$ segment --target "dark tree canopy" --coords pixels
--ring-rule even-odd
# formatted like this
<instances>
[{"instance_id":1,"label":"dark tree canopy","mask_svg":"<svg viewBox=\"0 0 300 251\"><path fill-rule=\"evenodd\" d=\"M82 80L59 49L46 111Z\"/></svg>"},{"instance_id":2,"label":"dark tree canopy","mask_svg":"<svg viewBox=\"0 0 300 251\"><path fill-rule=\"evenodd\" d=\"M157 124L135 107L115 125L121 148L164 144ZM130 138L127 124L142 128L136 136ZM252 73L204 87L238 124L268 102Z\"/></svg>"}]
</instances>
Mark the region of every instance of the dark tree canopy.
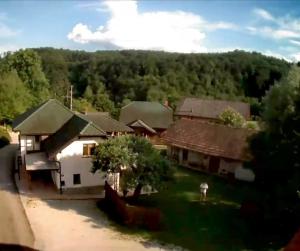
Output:
<instances>
[{"instance_id":1,"label":"dark tree canopy","mask_svg":"<svg viewBox=\"0 0 300 251\"><path fill-rule=\"evenodd\" d=\"M295 219L295 215L299 215L300 211L300 200L299 196L300 184L300 116L300 68L295 66L291 70L287 77L283 78L282 81L272 87L264 100L265 106L263 117L265 123L264 130L252 138L250 145L252 151L253 159L249 166L253 168L255 172L257 182L262 192L264 205L267 213L274 217L277 217L276 221L280 222L284 224L294 222L294 227L298 227L300 223L299 218ZM293 216L292 221L281 222L283 212ZM292 228L286 230L290 232Z\"/></svg>"},{"instance_id":2,"label":"dark tree canopy","mask_svg":"<svg viewBox=\"0 0 300 251\"><path fill-rule=\"evenodd\" d=\"M89 52L47 48L28 49L8 54L0 59L0 68L7 72L15 71L30 95L30 104L24 105L23 110L50 97L56 98L68 105L69 101L67 98L70 85L74 86L74 107L82 111L88 110L109 111L115 116L123 105L134 100L163 102L167 100L173 108L178 100L184 96L212 98L245 101L250 103L254 114L258 115L262 108L261 101L267 90L276 82L285 77L291 65L283 60L265 56L256 52L251 53L240 51L224 53L188 54L172 53L149 51L105 51Z\"/></svg>"}]
</instances>

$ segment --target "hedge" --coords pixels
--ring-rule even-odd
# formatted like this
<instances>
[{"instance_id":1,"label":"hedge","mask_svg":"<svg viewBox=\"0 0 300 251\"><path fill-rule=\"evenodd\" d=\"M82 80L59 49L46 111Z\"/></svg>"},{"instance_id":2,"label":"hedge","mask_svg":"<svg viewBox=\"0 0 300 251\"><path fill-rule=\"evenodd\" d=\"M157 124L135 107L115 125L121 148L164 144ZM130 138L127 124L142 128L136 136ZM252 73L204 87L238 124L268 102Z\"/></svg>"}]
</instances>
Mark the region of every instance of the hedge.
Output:
<instances>
[{"instance_id":1,"label":"hedge","mask_svg":"<svg viewBox=\"0 0 300 251\"><path fill-rule=\"evenodd\" d=\"M5 129L0 127L0 148L1 148L9 144L10 144L11 138L7 130Z\"/></svg>"}]
</instances>

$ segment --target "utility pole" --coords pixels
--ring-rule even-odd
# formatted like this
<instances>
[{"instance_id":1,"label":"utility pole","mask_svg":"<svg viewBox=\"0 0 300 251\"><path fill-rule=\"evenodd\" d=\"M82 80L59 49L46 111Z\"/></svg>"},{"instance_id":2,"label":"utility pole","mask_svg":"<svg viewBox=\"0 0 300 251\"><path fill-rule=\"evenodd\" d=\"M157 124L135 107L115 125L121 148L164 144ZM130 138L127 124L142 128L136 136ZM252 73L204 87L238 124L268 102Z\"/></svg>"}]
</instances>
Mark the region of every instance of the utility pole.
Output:
<instances>
[{"instance_id":1,"label":"utility pole","mask_svg":"<svg viewBox=\"0 0 300 251\"><path fill-rule=\"evenodd\" d=\"M73 85L71 85L70 88L70 110L72 111L73 106L72 101L73 103L73 96L72 98L73 94Z\"/></svg>"}]
</instances>

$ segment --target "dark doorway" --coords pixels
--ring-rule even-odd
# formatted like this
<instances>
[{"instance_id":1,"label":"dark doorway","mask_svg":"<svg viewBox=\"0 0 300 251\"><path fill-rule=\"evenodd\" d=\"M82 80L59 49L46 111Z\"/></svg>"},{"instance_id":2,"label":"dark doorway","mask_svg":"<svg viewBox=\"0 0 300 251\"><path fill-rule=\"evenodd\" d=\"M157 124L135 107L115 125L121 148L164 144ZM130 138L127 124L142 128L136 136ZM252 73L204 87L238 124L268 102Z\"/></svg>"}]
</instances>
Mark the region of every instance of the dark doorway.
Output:
<instances>
[{"instance_id":1,"label":"dark doorway","mask_svg":"<svg viewBox=\"0 0 300 251\"><path fill-rule=\"evenodd\" d=\"M220 164L220 158L212 156L211 155L209 162L209 171L212 172L218 172Z\"/></svg>"},{"instance_id":2,"label":"dark doorway","mask_svg":"<svg viewBox=\"0 0 300 251\"><path fill-rule=\"evenodd\" d=\"M184 149L182 151L182 159L183 161L187 161L188 159L188 150Z\"/></svg>"},{"instance_id":3,"label":"dark doorway","mask_svg":"<svg viewBox=\"0 0 300 251\"><path fill-rule=\"evenodd\" d=\"M33 181L40 181L46 183L53 183L52 177L51 175L51 171L49 170L39 170L35 171L31 171L30 173L31 179Z\"/></svg>"}]
</instances>

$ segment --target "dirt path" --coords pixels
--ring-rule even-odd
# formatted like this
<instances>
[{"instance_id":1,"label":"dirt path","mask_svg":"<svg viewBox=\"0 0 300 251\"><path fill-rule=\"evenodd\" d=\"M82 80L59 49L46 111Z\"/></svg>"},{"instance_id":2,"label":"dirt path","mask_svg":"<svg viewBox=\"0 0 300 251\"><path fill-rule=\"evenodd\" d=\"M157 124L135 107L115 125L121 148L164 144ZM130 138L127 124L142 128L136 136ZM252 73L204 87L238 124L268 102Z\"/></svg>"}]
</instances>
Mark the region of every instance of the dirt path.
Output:
<instances>
[{"instance_id":1,"label":"dirt path","mask_svg":"<svg viewBox=\"0 0 300 251\"><path fill-rule=\"evenodd\" d=\"M22 204L14 182L12 171L14 154L17 148L16 144L10 145L0 149L0 248L2 243L13 244L19 244L24 246L33 247L34 238Z\"/></svg>"}]
</instances>

